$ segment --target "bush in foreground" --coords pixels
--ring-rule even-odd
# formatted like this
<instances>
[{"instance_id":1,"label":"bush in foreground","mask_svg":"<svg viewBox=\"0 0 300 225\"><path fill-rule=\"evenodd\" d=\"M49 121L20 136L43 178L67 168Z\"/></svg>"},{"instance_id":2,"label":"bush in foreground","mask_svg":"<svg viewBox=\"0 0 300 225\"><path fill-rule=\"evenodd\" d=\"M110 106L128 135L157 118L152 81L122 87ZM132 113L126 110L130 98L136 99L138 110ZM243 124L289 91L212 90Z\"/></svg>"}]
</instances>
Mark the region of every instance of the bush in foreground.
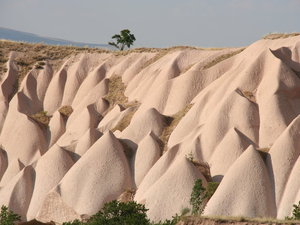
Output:
<instances>
[{"instance_id":1,"label":"bush in foreground","mask_svg":"<svg viewBox=\"0 0 300 225\"><path fill-rule=\"evenodd\" d=\"M9 208L3 205L1 208L0 217L0 225L12 225L16 222L21 220L21 217L10 210L8 209Z\"/></svg>"},{"instance_id":2,"label":"bush in foreground","mask_svg":"<svg viewBox=\"0 0 300 225\"><path fill-rule=\"evenodd\" d=\"M103 208L97 213L90 218L87 222L82 222L78 220L75 220L71 222L66 222L62 225L175 225L180 220L180 216L177 215L172 218L172 220L166 220L162 222L154 223L149 220L146 213L149 209L146 209L144 205L137 203L133 201L129 202L120 202L115 200L105 204Z\"/></svg>"},{"instance_id":3,"label":"bush in foreground","mask_svg":"<svg viewBox=\"0 0 300 225\"><path fill-rule=\"evenodd\" d=\"M300 220L300 202L299 200L298 205L293 204L295 205L293 205L292 217L287 217L284 219L289 220Z\"/></svg>"}]
</instances>

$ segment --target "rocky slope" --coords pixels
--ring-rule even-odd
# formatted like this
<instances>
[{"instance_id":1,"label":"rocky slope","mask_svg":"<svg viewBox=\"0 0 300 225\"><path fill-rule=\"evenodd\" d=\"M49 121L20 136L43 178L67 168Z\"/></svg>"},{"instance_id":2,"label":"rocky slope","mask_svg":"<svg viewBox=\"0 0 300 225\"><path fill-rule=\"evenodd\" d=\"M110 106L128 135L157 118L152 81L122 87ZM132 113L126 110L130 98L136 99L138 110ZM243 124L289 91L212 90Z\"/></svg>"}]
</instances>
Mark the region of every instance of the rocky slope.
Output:
<instances>
[{"instance_id":1,"label":"rocky slope","mask_svg":"<svg viewBox=\"0 0 300 225\"><path fill-rule=\"evenodd\" d=\"M208 49L186 48L182 47L160 50L132 51L122 54L111 52L77 54L66 58L58 69L48 59L29 71L16 89L19 80L20 68L16 61L21 53L11 52L6 64L7 68L1 76L0 93L0 204L7 205L25 220L36 218L42 221L64 222L96 213L107 201L121 198L132 199L146 205L149 217L153 220L169 218L189 205L189 199L195 179L201 178L205 185L212 180L221 183L205 208L204 215L220 215L283 218L291 213L292 205L300 200L300 131L300 36L271 40L260 40L246 48ZM204 172L206 163L210 166L210 175Z\"/></svg>"}]
</instances>

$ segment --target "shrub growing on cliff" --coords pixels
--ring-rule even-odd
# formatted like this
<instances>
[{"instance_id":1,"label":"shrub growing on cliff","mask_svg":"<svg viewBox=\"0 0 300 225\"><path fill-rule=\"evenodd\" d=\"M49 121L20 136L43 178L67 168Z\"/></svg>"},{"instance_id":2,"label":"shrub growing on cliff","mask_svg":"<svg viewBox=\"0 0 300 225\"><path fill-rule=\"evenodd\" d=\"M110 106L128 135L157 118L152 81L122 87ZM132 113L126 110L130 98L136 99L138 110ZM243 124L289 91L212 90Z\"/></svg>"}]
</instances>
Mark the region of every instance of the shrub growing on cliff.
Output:
<instances>
[{"instance_id":1,"label":"shrub growing on cliff","mask_svg":"<svg viewBox=\"0 0 300 225\"><path fill-rule=\"evenodd\" d=\"M7 207L3 205L1 208L0 217L0 224L3 225L13 225L16 221L20 221L21 219L21 217L13 212L14 211L9 210L8 207Z\"/></svg>"},{"instance_id":2,"label":"shrub growing on cliff","mask_svg":"<svg viewBox=\"0 0 300 225\"><path fill-rule=\"evenodd\" d=\"M287 220L300 220L300 202L299 200L298 205L295 205L294 203L293 208L292 217L286 217Z\"/></svg>"},{"instance_id":3,"label":"shrub growing on cliff","mask_svg":"<svg viewBox=\"0 0 300 225\"><path fill-rule=\"evenodd\" d=\"M201 179L197 179L195 182L193 189L191 194L190 203L192 207L192 214L194 215L198 214L202 214L202 213L204 209L204 202L206 197L207 197L205 188L204 188L202 184L202 180Z\"/></svg>"},{"instance_id":4,"label":"shrub growing on cliff","mask_svg":"<svg viewBox=\"0 0 300 225\"><path fill-rule=\"evenodd\" d=\"M146 214L147 210L144 205L136 203L137 202L119 202L115 200L113 201L105 204L103 208L99 212L92 216L88 222L89 225L129 225L127 224L134 225L149 225L150 223L149 219L148 219Z\"/></svg>"}]
</instances>

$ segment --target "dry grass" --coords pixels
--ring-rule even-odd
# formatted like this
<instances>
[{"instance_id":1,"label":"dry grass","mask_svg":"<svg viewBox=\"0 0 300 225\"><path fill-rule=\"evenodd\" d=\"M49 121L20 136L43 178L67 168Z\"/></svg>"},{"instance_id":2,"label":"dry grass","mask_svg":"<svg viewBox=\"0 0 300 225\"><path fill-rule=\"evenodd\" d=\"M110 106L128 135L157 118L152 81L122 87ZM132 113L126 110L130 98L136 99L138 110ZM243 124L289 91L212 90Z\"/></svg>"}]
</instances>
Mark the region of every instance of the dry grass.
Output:
<instances>
[{"instance_id":1,"label":"dry grass","mask_svg":"<svg viewBox=\"0 0 300 225\"><path fill-rule=\"evenodd\" d=\"M228 53L225 54L215 58L215 59L210 62L203 67L203 69L207 69L212 67L213 66L221 62L238 54L242 52L245 48L243 48L239 49L239 50Z\"/></svg>"},{"instance_id":2,"label":"dry grass","mask_svg":"<svg viewBox=\"0 0 300 225\"><path fill-rule=\"evenodd\" d=\"M133 111L128 112L122 119L112 130L113 133L115 131L118 130L122 132L130 123L133 116L138 109L139 106L135 106L132 110Z\"/></svg>"},{"instance_id":3,"label":"dry grass","mask_svg":"<svg viewBox=\"0 0 300 225\"><path fill-rule=\"evenodd\" d=\"M51 116L47 115L47 112L46 111L43 111L39 112L35 114L28 116L40 124L45 125L43 126L48 126L51 118Z\"/></svg>"},{"instance_id":4,"label":"dry grass","mask_svg":"<svg viewBox=\"0 0 300 225\"><path fill-rule=\"evenodd\" d=\"M239 216L241 217L213 216L185 216L179 224L182 225L188 225L209 224L232 224L237 223L241 225L251 225L272 224L277 225L286 224L300 224L300 221L286 220L280 220L273 218L250 218Z\"/></svg>"},{"instance_id":5,"label":"dry grass","mask_svg":"<svg viewBox=\"0 0 300 225\"><path fill-rule=\"evenodd\" d=\"M250 101L254 103L256 103L256 98L253 92L252 91L242 90L239 89L237 90L240 95L246 98Z\"/></svg>"},{"instance_id":6,"label":"dry grass","mask_svg":"<svg viewBox=\"0 0 300 225\"><path fill-rule=\"evenodd\" d=\"M115 107L118 104L125 109L133 107L132 111L128 112L128 113L112 130L113 132L117 130L123 131L130 123L133 116L137 110L140 105L141 104L136 101L130 102L128 102L128 98L124 94L126 87L122 81L122 77L115 75L113 75L109 80L108 89L108 93L104 98L108 101L110 106L108 111Z\"/></svg>"},{"instance_id":7,"label":"dry grass","mask_svg":"<svg viewBox=\"0 0 300 225\"><path fill-rule=\"evenodd\" d=\"M126 87L122 81L122 79L120 76L114 75L109 79L108 89L108 93L105 97L105 99L109 102L111 110L115 105L119 104L123 106L124 104L128 102L128 99L124 94Z\"/></svg>"},{"instance_id":8,"label":"dry grass","mask_svg":"<svg viewBox=\"0 0 300 225\"><path fill-rule=\"evenodd\" d=\"M28 72L33 68L42 69L45 64L45 61L48 61L50 65L54 66L54 70L57 70L62 63L65 58L71 55L75 55L81 53L105 53L110 52L103 49L89 48L84 48L69 46L56 46L41 44L34 44L1 40L0 41L0 78L7 70L5 63L7 62L8 58L10 52L16 52L18 53L15 59L17 66L18 64L19 69L18 88L21 82Z\"/></svg>"},{"instance_id":9,"label":"dry grass","mask_svg":"<svg viewBox=\"0 0 300 225\"><path fill-rule=\"evenodd\" d=\"M104 98L108 101L110 105L110 109L111 109L118 104L125 108L134 107L139 105L138 101L128 102L128 99L124 94L126 87L122 81L122 79L120 76L114 75L109 79L108 89L108 93Z\"/></svg>"},{"instance_id":10,"label":"dry grass","mask_svg":"<svg viewBox=\"0 0 300 225\"><path fill-rule=\"evenodd\" d=\"M262 148L257 148L257 150L263 152L267 153L271 150L270 149L269 147L260 147Z\"/></svg>"},{"instance_id":11,"label":"dry grass","mask_svg":"<svg viewBox=\"0 0 300 225\"><path fill-rule=\"evenodd\" d=\"M73 112L73 108L70 106L66 105L64 106L63 106L58 110L60 114L61 114L66 117L69 117L72 113Z\"/></svg>"},{"instance_id":12,"label":"dry grass","mask_svg":"<svg viewBox=\"0 0 300 225\"><path fill-rule=\"evenodd\" d=\"M263 37L263 39L268 39L273 40L278 39L282 39L291 37L298 36L300 35L300 33L270 33Z\"/></svg>"},{"instance_id":13,"label":"dry grass","mask_svg":"<svg viewBox=\"0 0 300 225\"><path fill-rule=\"evenodd\" d=\"M134 195L135 197L136 190L132 189L127 189L129 190L126 190L121 194L117 200L121 202L129 202L134 200Z\"/></svg>"},{"instance_id":14,"label":"dry grass","mask_svg":"<svg viewBox=\"0 0 300 225\"><path fill-rule=\"evenodd\" d=\"M167 151L167 143L171 134L176 127L180 121L186 114L191 108L192 106L192 104L189 104L184 107L186 108L184 108L172 116L167 118L167 125L164 130L161 136L160 135L160 139L162 142L163 152Z\"/></svg>"}]
</instances>

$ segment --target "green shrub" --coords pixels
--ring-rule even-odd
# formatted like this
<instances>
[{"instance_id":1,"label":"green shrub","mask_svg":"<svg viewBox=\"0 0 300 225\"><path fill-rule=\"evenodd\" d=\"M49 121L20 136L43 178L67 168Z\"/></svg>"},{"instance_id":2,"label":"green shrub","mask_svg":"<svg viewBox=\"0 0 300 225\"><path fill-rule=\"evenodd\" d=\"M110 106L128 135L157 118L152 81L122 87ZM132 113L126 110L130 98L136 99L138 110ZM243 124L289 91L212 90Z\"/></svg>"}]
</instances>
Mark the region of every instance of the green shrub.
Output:
<instances>
[{"instance_id":1,"label":"green shrub","mask_svg":"<svg viewBox=\"0 0 300 225\"><path fill-rule=\"evenodd\" d=\"M80 225L85 224L77 219L76 220L68 222L65 222L61 225Z\"/></svg>"},{"instance_id":2,"label":"green shrub","mask_svg":"<svg viewBox=\"0 0 300 225\"><path fill-rule=\"evenodd\" d=\"M197 179L195 182L193 189L191 194L190 203L192 207L192 214L194 215L198 214L202 214L202 213L204 209L204 203L205 199L207 196L206 191L202 184L202 180L201 179Z\"/></svg>"},{"instance_id":3,"label":"green shrub","mask_svg":"<svg viewBox=\"0 0 300 225\"><path fill-rule=\"evenodd\" d=\"M217 182L208 182L207 184L206 193L206 197L208 201L211 197L212 197L219 185L219 183Z\"/></svg>"},{"instance_id":4,"label":"green shrub","mask_svg":"<svg viewBox=\"0 0 300 225\"><path fill-rule=\"evenodd\" d=\"M284 219L289 220L300 220L300 202L299 200L298 205L293 204L295 205L293 205L293 210L292 215L293 213L292 217L287 217Z\"/></svg>"},{"instance_id":5,"label":"green shrub","mask_svg":"<svg viewBox=\"0 0 300 225\"><path fill-rule=\"evenodd\" d=\"M149 219L148 219L146 214L147 210L144 205L136 203L137 202L119 202L115 200L113 201L105 204L103 208L99 212L92 216L88 222L89 225L145 225L149 225L150 223Z\"/></svg>"},{"instance_id":6,"label":"green shrub","mask_svg":"<svg viewBox=\"0 0 300 225\"><path fill-rule=\"evenodd\" d=\"M16 221L20 221L21 219L21 217L13 212L14 211L10 211L7 206L2 205L0 215L0 224L3 225L13 225Z\"/></svg>"},{"instance_id":7,"label":"green shrub","mask_svg":"<svg viewBox=\"0 0 300 225\"><path fill-rule=\"evenodd\" d=\"M133 201L129 202L120 202L115 200L105 204L103 208L97 213L90 218L87 222L83 222L76 220L68 222L64 222L63 225L176 225L180 220L183 214L182 212L181 216L177 215L173 216L171 220L161 221L157 223L151 222L147 217L146 213L149 209L146 209L144 205L137 203Z\"/></svg>"}]
</instances>

